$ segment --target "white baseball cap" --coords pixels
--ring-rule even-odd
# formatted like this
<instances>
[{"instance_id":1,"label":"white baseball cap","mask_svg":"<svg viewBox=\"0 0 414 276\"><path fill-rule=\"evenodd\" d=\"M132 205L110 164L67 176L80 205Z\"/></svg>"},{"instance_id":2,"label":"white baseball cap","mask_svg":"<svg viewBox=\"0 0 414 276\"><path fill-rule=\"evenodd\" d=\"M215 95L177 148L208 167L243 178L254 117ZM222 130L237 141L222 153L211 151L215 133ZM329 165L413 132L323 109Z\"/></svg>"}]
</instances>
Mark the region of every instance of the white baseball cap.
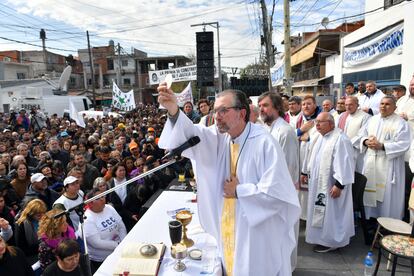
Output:
<instances>
[{"instance_id":1,"label":"white baseball cap","mask_svg":"<svg viewBox=\"0 0 414 276\"><path fill-rule=\"evenodd\" d=\"M68 186L66 185L71 184L78 180L79 179L73 176L69 176L65 178L64 183L63 181L64 186Z\"/></svg>"},{"instance_id":2,"label":"white baseball cap","mask_svg":"<svg viewBox=\"0 0 414 276\"><path fill-rule=\"evenodd\" d=\"M32 175L30 179L31 181L31 183L37 182L41 182L45 177L42 173L36 173Z\"/></svg>"}]
</instances>

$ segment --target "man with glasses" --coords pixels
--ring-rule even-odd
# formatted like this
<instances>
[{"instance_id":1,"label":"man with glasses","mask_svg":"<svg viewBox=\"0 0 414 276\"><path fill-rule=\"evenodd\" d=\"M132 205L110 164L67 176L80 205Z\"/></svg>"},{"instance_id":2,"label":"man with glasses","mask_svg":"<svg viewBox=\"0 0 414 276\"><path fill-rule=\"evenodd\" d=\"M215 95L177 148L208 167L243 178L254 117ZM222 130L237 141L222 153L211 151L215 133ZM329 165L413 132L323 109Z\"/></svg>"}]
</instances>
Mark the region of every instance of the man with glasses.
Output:
<instances>
[{"instance_id":1,"label":"man with glasses","mask_svg":"<svg viewBox=\"0 0 414 276\"><path fill-rule=\"evenodd\" d=\"M351 237L355 234L351 185L354 181L354 166L353 151L351 143L347 136L341 131L335 128L335 124L333 116L327 112L323 112L318 115L315 121L316 130L319 132L311 142L309 151L304 163L302 172L309 181L309 192L306 229L306 243L315 244L314 251L320 253L324 253L348 245Z\"/></svg>"},{"instance_id":2,"label":"man with glasses","mask_svg":"<svg viewBox=\"0 0 414 276\"><path fill-rule=\"evenodd\" d=\"M215 126L206 127L201 125L194 125L178 108L174 92L162 82L158 88L159 96L158 100L168 111L168 118L159 142L160 147L170 149L175 148L194 136L200 136L201 143L183 152L183 156L191 159L196 166L196 176L198 192L198 207L200 221L207 233L211 234L218 242L226 275L291 275L290 255L296 244L294 234L294 225L298 221L300 210L298 199L280 146L263 127L249 122L249 106L245 93L235 90L226 90L218 94L214 106Z\"/></svg>"}]
</instances>

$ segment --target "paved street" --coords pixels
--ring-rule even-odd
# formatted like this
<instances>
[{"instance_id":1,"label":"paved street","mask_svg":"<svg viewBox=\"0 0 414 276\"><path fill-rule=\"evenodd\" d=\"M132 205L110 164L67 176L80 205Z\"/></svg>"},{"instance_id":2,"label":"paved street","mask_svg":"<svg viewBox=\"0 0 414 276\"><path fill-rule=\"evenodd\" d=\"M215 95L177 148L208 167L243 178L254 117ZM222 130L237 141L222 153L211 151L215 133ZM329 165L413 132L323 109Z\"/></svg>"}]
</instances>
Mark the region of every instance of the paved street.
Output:
<instances>
[{"instance_id":1,"label":"paved street","mask_svg":"<svg viewBox=\"0 0 414 276\"><path fill-rule=\"evenodd\" d=\"M370 247L364 244L362 229L358 228L356 235L351 241L350 245L344 248L332 252L324 253L315 253L312 251L313 245L305 243L305 224L302 222L300 229L298 260L297 268L293 274L295 276L311 276L332 275L361 276L364 272L364 266L363 261ZM390 275L392 271L386 271L386 262L384 257L382 257L380 269L378 275ZM396 275L401 276L411 275L409 268L400 266L397 266L397 270ZM374 260L376 263L378 251L374 249Z\"/></svg>"}]
</instances>

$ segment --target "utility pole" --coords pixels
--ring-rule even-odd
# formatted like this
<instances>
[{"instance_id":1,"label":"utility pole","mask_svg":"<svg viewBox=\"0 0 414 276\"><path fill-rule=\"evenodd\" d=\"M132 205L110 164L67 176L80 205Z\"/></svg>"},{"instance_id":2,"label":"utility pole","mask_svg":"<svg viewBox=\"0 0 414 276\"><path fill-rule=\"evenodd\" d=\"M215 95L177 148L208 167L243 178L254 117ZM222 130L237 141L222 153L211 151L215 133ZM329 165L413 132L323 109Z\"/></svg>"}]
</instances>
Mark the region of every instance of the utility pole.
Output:
<instances>
[{"instance_id":1,"label":"utility pole","mask_svg":"<svg viewBox=\"0 0 414 276\"><path fill-rule=\"evenodd\" d=\"M40 38L42 41L43 57L44 64L45 68L45 74L48 70L47 56L45 43L46 37L46 33L44 29L41 29L40 32Z\"/></svg>"},{"instance_id":2,"label":"utility pole","mask_svg":"<svg viewBox=\"0 0 414 276\"><path fill-rule=\"evenodd\" d=\"M121 50L120 43L117 44L118 61L118 66L117 81L118 87L121 87Z\"/></svg>"},{"instance_id":3,"label":"utility pole","mask_svg":"<svg viewBox=\"0 0 414 276\"><path fill-rule=\"evenodd\" d=\"M274 65L273 45L272 44L272 21L271 19L269 23L269 18L266 5L265 0L260 0L261 10L262 10L263 32L263 43L265 47L267 66L267 72L269 80L268 81L268 87L269 91L272 91L271 69Z\"/></svg>"},{"instance_id":4,"label":"utility pole","mask_svg":"<svg viewBox=\"0 0 414 276\"><path fill-rule=\"evenodd\" d=\"M290 9L289 4L290 0L284 0L284 37L285 59L285 91L288 96L292 95L292 86L293 82L291 78L291 53L290 48L291 50L290 29Z\"/></svg>"},{"instance_id":5,"label":"utility pole","mask_svg":"<svg viewBox=\"0 0 414 276\"><path fill-rule=\"evenodd\" d=\"M219 22L210 22L206 23L202 22L204 23L190 25L190 27L203 26L205 32L205 26L208 25L212 27L217 29L217 38L218 64L218 92L221 92L223 87L222 86L221 64L221 57L219 39Z\"/></svg>"},{"instance_id":6,"label":"utility pole","mask_svg":"<svg viewBox=\"0 0 414 276\"><path fill-rule=\"evenodd\" d=\"M94 64L93 66L92 54L90 44L89 33L90 32L86 31L87 37L88 50L90 67L91 76L92 86L92 91L94 108L98 107L97 106L96 100L95 85Z\"/></svg>"}]
</instances>

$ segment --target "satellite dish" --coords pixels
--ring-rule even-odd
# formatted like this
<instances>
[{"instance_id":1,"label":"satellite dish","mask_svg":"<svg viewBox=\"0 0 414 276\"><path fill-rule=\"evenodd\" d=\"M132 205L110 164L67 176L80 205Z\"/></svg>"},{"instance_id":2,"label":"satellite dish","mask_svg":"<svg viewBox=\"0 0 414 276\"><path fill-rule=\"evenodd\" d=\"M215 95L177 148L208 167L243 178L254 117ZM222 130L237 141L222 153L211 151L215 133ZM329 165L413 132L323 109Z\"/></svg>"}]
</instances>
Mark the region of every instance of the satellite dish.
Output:
<instances>
[{"instance_id":1,"label":"satellite dish","mask_svg":"<svg viewBox=\"0 0 414 276\"><path fill-rule=\"evenodd\" d=\"M326 30L327 26L329 23L330 22L328 17L324 17L321 22L321 24L324 28L325 27Z\"/></svg>"},{"instance_id":2,"label":"satellite dish","mask_svg":"<svg viewBox=\"0 0 414 276\"><path fill-rule=\"evenodd\" d=\"M59 79L58 83L55 82L46 77L42 79L52 86L52 90L54 95L59 95L66 94L67 92L67 83L69 79L71 74L72 68L69 64L64 70L61 75L60 79Z\"/></svg>"},{"instance_id":3,"label":"satellite dish","mask_svg":"<svg viewBox=\"0 0 414 276\"><path fill-rule=\"evenodd\" d=\"M71 74L72 68L71 66L67 66L62 73L61 77L60 77L57 89L65 91L67 90L67 83L69 79Z\"/></svg>"}]
</instances>

